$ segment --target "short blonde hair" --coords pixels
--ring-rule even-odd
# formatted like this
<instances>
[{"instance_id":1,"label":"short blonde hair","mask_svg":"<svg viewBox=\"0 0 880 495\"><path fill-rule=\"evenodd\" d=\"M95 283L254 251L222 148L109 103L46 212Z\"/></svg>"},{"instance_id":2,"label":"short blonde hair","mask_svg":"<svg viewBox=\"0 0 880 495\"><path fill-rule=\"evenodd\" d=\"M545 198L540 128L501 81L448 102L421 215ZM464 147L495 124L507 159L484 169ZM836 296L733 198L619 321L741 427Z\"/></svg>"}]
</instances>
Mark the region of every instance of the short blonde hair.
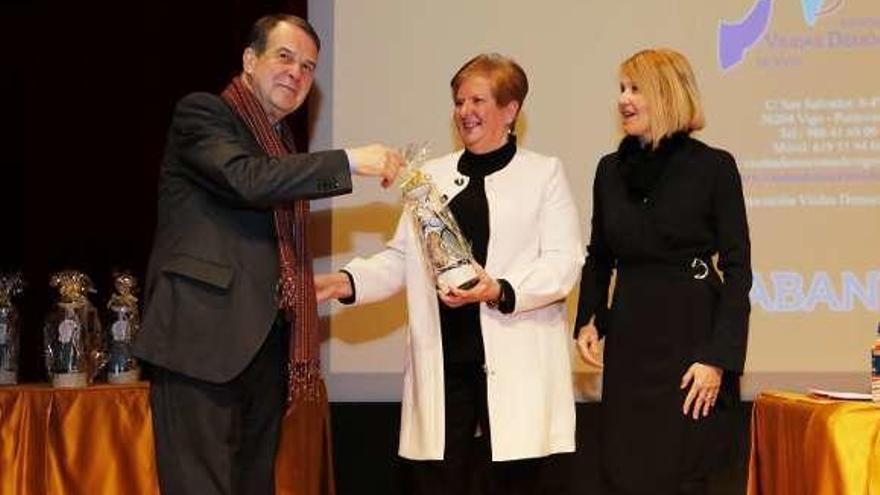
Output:
<instances>
[{"instance_id":1,"label":"short blonde hair","mask_svg":"<svg viewBox=\"0 0 880 495\"><path fill-rule=\"evenodd\" d=\"M479 76L484 77L490 81L493 95L498 105L503 107L515 100L518 104L517 116L522 107L528 91L528 80L525 72L519 64L512 59L496 53L488 53L475 56L463 65L456 73L450 82L454 98L456 93L463 82L470 77ZM511 127L515 125L515 120Z\"/></svg>"},{"instance_id":2,"label":"short blonde hair","mask_svg":"<svg viewBox=\"0 0 880 495\"><path fill-rule=\"evenodd\" d=\"M650 130L653 146L656 147L661 139L679 132L692 132L702 129L706 124L697 83L689 62L683 55L673 50L660 48L643 50L636 53L623 62L620 67L620 76L629 78L646 98L649 106Z\"/></svg>"}]
</instances>

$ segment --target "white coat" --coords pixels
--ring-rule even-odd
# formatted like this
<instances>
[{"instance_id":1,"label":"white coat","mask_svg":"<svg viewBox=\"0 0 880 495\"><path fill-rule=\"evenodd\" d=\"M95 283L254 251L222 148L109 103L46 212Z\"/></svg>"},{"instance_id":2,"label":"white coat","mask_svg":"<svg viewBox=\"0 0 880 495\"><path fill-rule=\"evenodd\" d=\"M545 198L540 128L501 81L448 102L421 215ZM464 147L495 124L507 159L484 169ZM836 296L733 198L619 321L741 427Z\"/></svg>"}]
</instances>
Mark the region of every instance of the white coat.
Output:
<instances>
[{"instance_id":1,"label":"white coat","mask_svg":"<svg viewBox=\"0 0 880 495\"><path fill-rule=\"evenodd\" d=\"M570 356L570 339L564 301L580 273L584 257L577 213L561 161L519 148L509 165L485 178L490 233L485 271L492 277L506 279L515 291L515 310L507 315L481 304L480 321L484 343L492 459L498 461L540 457L554 453L575 451L575 415ZM443 460L445 427L443 355L437 294L408 214L404 212L387 249L367 259L357 258L345 267L354 279L356 304L385 299L406 286L409 317L399 451L401 457L417 460ZM425 163L423 170L430 175L440 192L450 200L467 186L468 178L456 172L461 151Z\"/></svg>"}]
</instances>

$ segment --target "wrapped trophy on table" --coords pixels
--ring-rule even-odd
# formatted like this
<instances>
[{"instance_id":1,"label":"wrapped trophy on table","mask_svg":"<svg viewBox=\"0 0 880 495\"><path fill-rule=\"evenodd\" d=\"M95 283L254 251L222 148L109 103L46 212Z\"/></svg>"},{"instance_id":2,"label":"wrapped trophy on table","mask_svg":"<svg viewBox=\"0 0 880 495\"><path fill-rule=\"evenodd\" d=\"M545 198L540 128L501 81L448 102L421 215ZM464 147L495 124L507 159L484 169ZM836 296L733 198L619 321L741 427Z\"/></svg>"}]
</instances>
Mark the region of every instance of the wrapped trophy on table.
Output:
<instances>
[{"instance_id":1,"label":"wrapped trophy on table","mask_svg":"<svg viewBox=\"0 0 880 495\"><path fill-rule=\"evenodd\" d=\"M47 316L44 328L44 339L46 364L53 386L61 388L78 388L87 386L94 377L103 354L101 326L97 311L88 299L87 294L94 291L91 280L85 274L74 271L63 271L51 276L50 285L59 291L58 300Z\"/></svg>"},{"instance_id":2,"label":"wrapped trophy on table","mask_svg":"<svg viewBox=\"0 0 880 495\"><path fill-rule=\"evenodd\" d=\"M13 303L13 298L23 291L23 283L20 273L0 274L0 385L11 385L17 383L17 373L18 367L20 324L19 314Z\"/></svg>"},{"instance_id":3,"label":"wrapped trophy on table","mask_svg":"<svg viewBox=\"0 0 880 495\"><path fill-rule=\"evenodd\" d=\"M110 326L106 336L106 358L103 362L107 372L107 382L117 384L130 383L138 380L140 376L140 369L136 358L132 355L131 348L133 338L138 332L140 323L137 297L135 295L137 291L137 281L135 277L127 273L119 273L114 276L114 285L115 291L110 298L107 307L110 312Z\"/></svg>"},{"instance_id":4,"label":"wrapped trophy on table","mask_svg":"<svg viewBox=\"0 0 880 495\"><path fill-rule=\"evenodd\" d=\"M413 222L414 232L423 251L424 256L434 277L436 287L441 291L445 292L452 288L469 289L478 283L478 274L468 241L463 235L447 204L429 175L420 168L428 154L428 145L409 145L404 152L404 158L407 164L401 184L405 207Z\"/></svg>"}]
</instances>

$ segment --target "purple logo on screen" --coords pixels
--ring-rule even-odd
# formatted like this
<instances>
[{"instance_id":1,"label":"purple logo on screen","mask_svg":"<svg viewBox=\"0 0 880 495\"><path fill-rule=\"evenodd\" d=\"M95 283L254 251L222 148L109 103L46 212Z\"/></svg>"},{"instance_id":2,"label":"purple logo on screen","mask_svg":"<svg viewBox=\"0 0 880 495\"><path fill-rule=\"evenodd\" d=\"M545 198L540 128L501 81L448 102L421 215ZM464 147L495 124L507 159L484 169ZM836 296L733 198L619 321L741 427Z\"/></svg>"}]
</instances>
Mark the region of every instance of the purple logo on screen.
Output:
<instances>
[{"instance_id":1,"label":"purple logo on screen","mask_svg":"<svg viewBox=\"0 0 880 495\"><path fill-rule=\"evenodd\" d=\"M722 69L728 69L740 63L744 58L746 51L762 39L770 24L773 4L773 0L757 0L744 18L736 22L720 22L718 34L718 51L719 63ZM800 0L805 23L811 27L815 25L817 18L831 13L839 9L845 0Z\"/></svg>"}]
</instances>

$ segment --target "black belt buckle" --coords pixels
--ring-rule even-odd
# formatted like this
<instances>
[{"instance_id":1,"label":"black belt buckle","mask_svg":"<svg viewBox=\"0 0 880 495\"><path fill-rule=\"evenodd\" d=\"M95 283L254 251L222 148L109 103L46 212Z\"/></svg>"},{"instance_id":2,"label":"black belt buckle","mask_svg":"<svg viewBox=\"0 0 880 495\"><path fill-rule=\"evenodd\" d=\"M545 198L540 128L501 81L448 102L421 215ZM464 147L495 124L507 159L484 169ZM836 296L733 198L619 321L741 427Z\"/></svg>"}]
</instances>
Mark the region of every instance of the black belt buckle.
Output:
<instances>
[{"instance_id":1,"label":"black belt buckle","mask_svg":"<svg viewBox=\"0 0 880 495\"><path fill-rule=\"evenodd\" d=\"M690 262L690 267L695 270L693 277L694 279L701 280L705 279L709 274L709 267L707 263L701 258L696 257Z\"/></svg>"}]
</instances>

